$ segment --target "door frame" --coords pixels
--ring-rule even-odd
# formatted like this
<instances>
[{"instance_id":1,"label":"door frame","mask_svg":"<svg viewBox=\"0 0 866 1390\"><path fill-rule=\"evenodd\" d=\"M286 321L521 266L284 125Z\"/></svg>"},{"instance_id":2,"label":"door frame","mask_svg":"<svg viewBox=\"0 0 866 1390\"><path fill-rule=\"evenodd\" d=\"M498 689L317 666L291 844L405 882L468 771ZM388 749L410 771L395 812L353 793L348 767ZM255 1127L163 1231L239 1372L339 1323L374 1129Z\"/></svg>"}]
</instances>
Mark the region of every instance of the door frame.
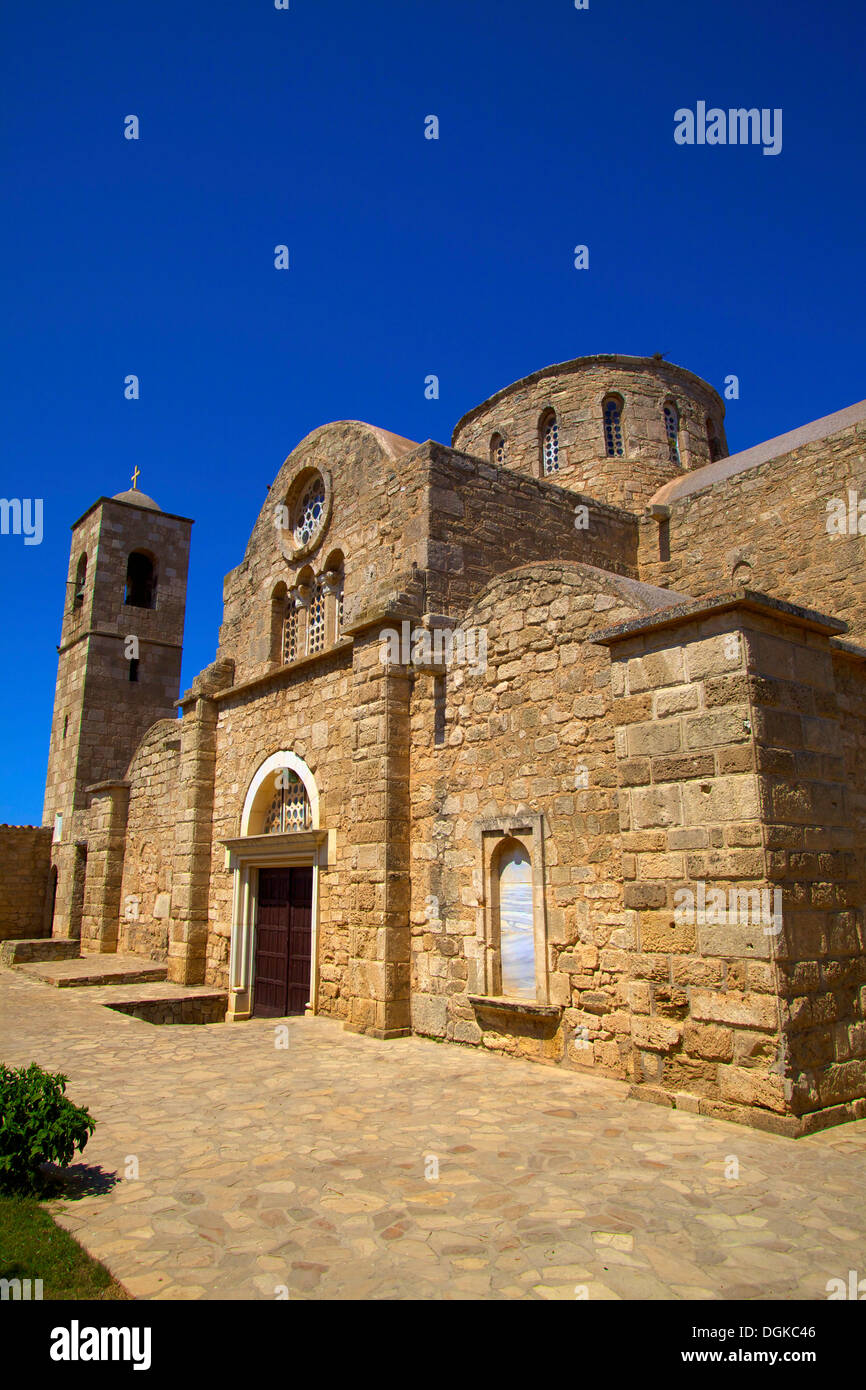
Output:
<instances>
[{"instance_id":1,"label":"door frame","mask_svg":"<svg viewBox=\"0 0 866 1390\"><path fill-rule=\"evenodd\" d=\"M312 867L311 944L310 1001L307 1012L318 1013L319 874L326 871L335 858L335 832L325 829L241 837L221 842L226 850L226 868L233 872L233 899L229 970L229 996L226 1022L247 1020L252 1016L252 999L259 868Z\"/></svg>"}]
</instances>

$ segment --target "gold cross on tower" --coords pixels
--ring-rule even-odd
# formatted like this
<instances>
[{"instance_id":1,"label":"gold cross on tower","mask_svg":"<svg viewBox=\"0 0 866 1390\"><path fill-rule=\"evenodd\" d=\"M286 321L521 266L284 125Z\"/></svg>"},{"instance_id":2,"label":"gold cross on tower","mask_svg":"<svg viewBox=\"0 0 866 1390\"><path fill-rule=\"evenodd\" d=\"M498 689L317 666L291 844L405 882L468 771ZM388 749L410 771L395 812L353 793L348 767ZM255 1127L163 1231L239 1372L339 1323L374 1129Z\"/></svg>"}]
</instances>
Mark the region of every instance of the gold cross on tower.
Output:
<instances>
[{"instance_id":1,"label":"gold cross on tower","mask_svg":"<svg viewBox=\"0 0 866 1390\"><path fill-rule=\"evenodd\" d=\"M137 479L140 474L140 470L136 464L132 477L132 486L133 490L137 490Z\"/></svg>"}]
</instances>

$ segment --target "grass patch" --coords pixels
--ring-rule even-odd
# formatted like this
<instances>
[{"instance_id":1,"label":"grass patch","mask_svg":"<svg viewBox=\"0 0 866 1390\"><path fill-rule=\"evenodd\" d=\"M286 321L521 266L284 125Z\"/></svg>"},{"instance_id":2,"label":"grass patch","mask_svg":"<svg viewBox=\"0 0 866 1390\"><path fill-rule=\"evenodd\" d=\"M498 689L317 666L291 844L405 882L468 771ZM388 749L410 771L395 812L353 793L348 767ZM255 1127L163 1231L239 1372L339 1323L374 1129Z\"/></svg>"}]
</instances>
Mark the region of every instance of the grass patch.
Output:
<instances>
[{"instance_id":1,"label":"grass patch","mask_svg":"<svg viewBox=\"0 0 866 1390\"><path fill-rule=\"evenodd\" d=\"M117 1300L131 1297L102 1264L92 1258L70 1234L57 1225L43 1205L33 1198L0 1196L0 1278L42 1279L44 1300Z\"/></svg>"}]
</instances>

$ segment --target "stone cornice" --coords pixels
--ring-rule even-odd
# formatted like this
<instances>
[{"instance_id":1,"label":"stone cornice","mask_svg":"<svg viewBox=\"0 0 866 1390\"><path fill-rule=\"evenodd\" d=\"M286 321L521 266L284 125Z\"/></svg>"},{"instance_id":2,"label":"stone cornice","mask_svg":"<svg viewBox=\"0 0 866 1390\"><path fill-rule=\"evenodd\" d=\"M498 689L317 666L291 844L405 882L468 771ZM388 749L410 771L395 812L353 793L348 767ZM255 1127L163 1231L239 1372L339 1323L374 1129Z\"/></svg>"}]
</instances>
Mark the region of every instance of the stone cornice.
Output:
<instances>
[{"instance_id":1,"label":"stone cornice","mask_svg":"<svg viewBox=\"0 0 866 1390\"><path fill-rule=\"evenodd\" d=\"M210 695L204 694L194 694L176 701L176 705L184 710L192 706L200 699L209 699L218 704L270 684L290 684L292 678L300 672L306 672L312 667L328 658L351 650L353 643L351 639L343 639L320 652L300 658L294 662L275 664L274 669L254 678Z\"/></svg>"},{"instance_id":2,"label":"stone cornice","mask_svg":"<svg viewBox=\"0 0 866 1390\"><path fill-rule=\"evenodd\" d=\"M599 645L611 647L622 641L651 632L680 626L711 615L739 609L782 620L805 629L820 632L828 636L837 636L848 631L847 623L812 610L754 591L744 589L693 600L658 611L647 616L589 634L587 640Z\"/></svg>"},{"instance_id":3,"label":"stone cornice","mask_svg":"<svg viewBox=\"0 0 866 1390\"><path fill-rule=\"evenodd\" d=\"M151 508L141 506L105 496L101 496L93 502L81 516L69 528L74 531L97 507L107 504L146 514L150 517L181 522L191 526L195 524L193 519Z\"/></svg>"},{"instance_id":4,"label":"stone cornice","mask_svg":"<svg viewBox=\"0 0 866 1390\"><path fill-rule=\"evenodd\" d=\"M75 635L68 641L57 646L58 653L62 654L70 650L76 645L90 637L101 637L125 642L128 634L123 634L98 628L89 628ZM177 650L182 650L182 642L169 642L161 639L136 634L140 645L157 646Z\"/></svg>"}]
</instances>

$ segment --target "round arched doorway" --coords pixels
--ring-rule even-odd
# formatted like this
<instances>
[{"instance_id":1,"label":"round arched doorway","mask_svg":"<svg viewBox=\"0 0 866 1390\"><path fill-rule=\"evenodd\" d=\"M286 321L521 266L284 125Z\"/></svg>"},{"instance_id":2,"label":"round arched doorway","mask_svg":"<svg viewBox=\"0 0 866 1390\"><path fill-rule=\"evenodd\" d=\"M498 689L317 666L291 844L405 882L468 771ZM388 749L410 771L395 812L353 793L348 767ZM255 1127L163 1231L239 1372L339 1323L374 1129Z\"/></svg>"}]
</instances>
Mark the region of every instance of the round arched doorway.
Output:
<instances>
[{"instance_id":1,"label":"round arched doorway","mask_svg":"<svg viewBox=\"0 0 866 1390\"><path fill-rule=\"evenodd\" d=\"M250 780L240 814L240 835L224 842L233 879L233 894L228 1021L238 1021L252 1016L277 1017L316 1011L318 980L317 960L319 873L327 867L334 836L319 825L319 796L315 778L306 763L290 750L280 750L263 761Z\"/></svg>"}]
</instances>

